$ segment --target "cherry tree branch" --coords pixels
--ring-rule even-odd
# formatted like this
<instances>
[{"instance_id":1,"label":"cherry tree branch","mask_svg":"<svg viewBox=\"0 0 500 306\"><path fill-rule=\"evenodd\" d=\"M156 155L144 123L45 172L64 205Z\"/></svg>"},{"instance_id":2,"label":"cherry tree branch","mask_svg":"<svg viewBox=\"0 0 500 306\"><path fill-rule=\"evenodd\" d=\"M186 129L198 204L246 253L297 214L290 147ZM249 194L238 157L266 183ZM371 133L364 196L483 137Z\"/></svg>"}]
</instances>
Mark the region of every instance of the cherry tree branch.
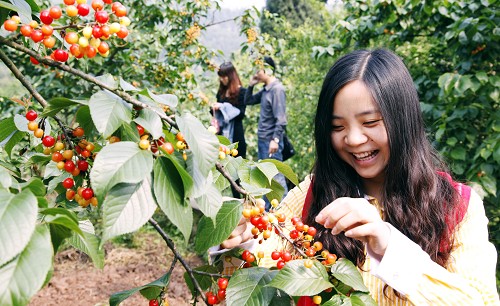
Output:
<instances>
[{"instance_id":1,"label":"cherry tree branch","mask_svg":"<svg viewBox=\"0 0 500 306\"><path fill-rule=\"evenodd\" d=\"M47 107L48 103L24 76L21 72L15 65L1 49L0 51L0 58L4 63L11 71L14 75L28 91L39 104L43 107ZM56 121L60 127L65 137L65 139L69 139L69 136L65 127L61 119L56 116L52 116ZM73 144L69 141L67 142L71 149L73 148Z\"/></svg>"},{"instance_id":2,"label":"cherry tree branch","mask_svg":"<svg viewBox=\"0 0 500 306\"><path fill-rule=\"evenodd\" d=\"M230 183L236 191L245 196L249 195L248 194L248 192L238 185L236 181L234 181L229 173L230 172L227 172L223 165L218 162L216 162L215 165L217 169Z\"/></svg>"},{"instance_id":3,"label":"cherry tree branch","mask_svg":"<svg viewBox=\"0 0 500 306\"><path fill-rule=\"evenodd\" d=\"M184 268L192 281L195 288L200 294L200 295L204 300L208 306L208 299L203 295L203 291L201 287L196 279L194 275L194 270L190 268L188 264L178 252L174 243L168 235L159 225L153 218L149 218L149 222L155 229L160 235L174 254L174 263L177 258L181 264Z\"/></svg>"},{"instance_id":4,"label":"cherry tree branch","mask_svg":"<svg viewBox=\"0 0 500 306\"><path fill-rule=\"evenodd\" d=\"M47 58L41 56L36 52L10 40L0 36L0 44L4 44L14 49L22 52L31 56L41 63L54 67L56 67L62 70L70 73L98 86L103 89L105 89L115 94L127 102L139 107L144 108L148 108L154 111L159 117L172 126L178 129L177 123L164 113L156 110L151 107L147 104L141 102L130 95L127 92L115 89L104 83L100 81L96 78L79 70L57 61Z\"/></svg>"}]
</instances>

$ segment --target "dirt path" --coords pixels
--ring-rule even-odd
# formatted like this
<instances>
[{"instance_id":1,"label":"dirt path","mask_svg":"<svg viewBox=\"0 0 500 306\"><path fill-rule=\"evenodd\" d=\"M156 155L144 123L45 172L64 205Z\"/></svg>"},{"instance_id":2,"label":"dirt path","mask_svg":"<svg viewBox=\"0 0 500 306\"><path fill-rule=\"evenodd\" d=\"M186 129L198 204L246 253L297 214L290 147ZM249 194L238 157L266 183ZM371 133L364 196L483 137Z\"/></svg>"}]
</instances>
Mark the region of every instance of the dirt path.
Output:
<instances>
[{"instance_id":1,"label":"dirt path","mask_svg":"<svg viewBox=\"0 0 500 306\"><path fill-rule=\"evenodd\" d=\"M168 269L173 257L172 253L158 236L150 233L140 237L140 246L131 249L106 245L106 262L103 270L96 269L86 255L80 253L73 249L66 250L58 254L55 259L53 276L48 284L30 302L30 306L68 305L75 306L98 306L109 305L108 301L111 294L121 291L144 285L162 276ZM170 305L180 306L189 305L192 296L184 281L183 275L185 271L178 262L173 272L168 289L168 301ZM138 293L137 293L120 304L125 306L148 305L148 301ZM185 258L192 267L201 266L203 262L198 256L186 256Z\"/></svg>"}]
</instances>

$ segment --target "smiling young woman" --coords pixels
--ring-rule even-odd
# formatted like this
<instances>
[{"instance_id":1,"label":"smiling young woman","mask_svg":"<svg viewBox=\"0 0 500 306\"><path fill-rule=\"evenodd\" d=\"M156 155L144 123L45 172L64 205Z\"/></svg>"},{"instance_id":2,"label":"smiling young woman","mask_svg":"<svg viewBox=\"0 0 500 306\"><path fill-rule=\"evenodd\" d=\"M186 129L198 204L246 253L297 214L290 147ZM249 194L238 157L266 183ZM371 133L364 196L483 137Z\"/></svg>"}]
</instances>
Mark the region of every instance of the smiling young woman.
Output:
<instances>
[{"instance_id":1,"label":"smiling young woman","mask_svg":"<svg viewBox=\"0 0 500 306\"><path fill-rule=\"evenodd\" d=\"M316 159L312 172L297 188L292 189L278 208L288 217L302 216L304 223L317 229L315 240L320 241L325 249L356 264L371 295L381 305L500 305L497 291L495 274L497 255L495 248L488 240L487 220L481 198L470 187L455 181L426 136L418 95L408 70L400 58L388 50L359 50L343 56L334 64L325 77L319 99L315 120ZM244 242L251 236L247 233L251 228L243 229L244 222L225 243L225 247L232 247L231 241ZM277 246L265 243L261 245L270 255ZM259 265L270 266L273 262L264 258ZM238 234L242 239L234 239Z\"/></svg>"}]
</instances>

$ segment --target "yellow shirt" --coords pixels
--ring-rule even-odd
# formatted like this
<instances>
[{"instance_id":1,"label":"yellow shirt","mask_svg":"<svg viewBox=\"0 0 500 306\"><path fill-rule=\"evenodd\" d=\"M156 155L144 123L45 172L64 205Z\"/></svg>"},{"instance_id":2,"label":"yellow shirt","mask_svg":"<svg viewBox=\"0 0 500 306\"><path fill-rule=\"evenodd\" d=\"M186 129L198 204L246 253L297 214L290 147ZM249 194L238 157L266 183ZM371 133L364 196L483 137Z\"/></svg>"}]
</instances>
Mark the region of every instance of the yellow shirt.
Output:
<instances>
[{"instance_id":1,"label":"yellow shirt","mask_svg":"<svg viewBox=\"0 0 500 306\"><path fill-rule=\"evenodd\" d=\"M500 305L496 284L495 274L497 255L495 247L488 241L487 221L482 201L476 192L472 191L467 212L455 233L455 245L446 268L438 265L416 244L390 225L391 229L391 238L384 256L380 262L370 257L369 251L361 273L365 284L370 291L370 295L381 305L462 305L466 306L489 305ZM311 180L307 178L298 186L290 191L280 205L279 211L285 214L288 220L294 216L301 217L303 205ZM282 250L285 245L275 234L261 244L254 244L253 252L264 251L265 257L260 261L259 266L270 267L275 266L277 262L270 258L271 252L277 249ZM404 294L406 299L397 298L392 289L386 290L386 296L383 291L385 284ZM232 262L232 268L228 266L225 272L230 273L238 263Z\"/></svg>"}]
</instances>

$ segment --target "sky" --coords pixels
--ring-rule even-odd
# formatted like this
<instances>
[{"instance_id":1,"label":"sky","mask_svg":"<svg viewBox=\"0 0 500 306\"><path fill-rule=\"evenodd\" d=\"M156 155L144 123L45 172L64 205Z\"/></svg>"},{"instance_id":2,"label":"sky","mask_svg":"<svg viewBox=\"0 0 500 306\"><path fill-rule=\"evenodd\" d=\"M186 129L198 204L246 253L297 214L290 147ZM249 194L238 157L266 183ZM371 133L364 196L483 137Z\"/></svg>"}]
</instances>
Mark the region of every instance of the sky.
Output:
<instances>
[{"instance_id":1,"label":"sky","mask_svg":"<svg viewBox=\"0 0 500 306\"><path fill-rule=\"evenodd\" d=\"M234 9L249 8L253 6L260 8L264 6L265 6L266 1L264 0L220 0L220 4L222 8Z\"/></svg>"}]
</instances>

